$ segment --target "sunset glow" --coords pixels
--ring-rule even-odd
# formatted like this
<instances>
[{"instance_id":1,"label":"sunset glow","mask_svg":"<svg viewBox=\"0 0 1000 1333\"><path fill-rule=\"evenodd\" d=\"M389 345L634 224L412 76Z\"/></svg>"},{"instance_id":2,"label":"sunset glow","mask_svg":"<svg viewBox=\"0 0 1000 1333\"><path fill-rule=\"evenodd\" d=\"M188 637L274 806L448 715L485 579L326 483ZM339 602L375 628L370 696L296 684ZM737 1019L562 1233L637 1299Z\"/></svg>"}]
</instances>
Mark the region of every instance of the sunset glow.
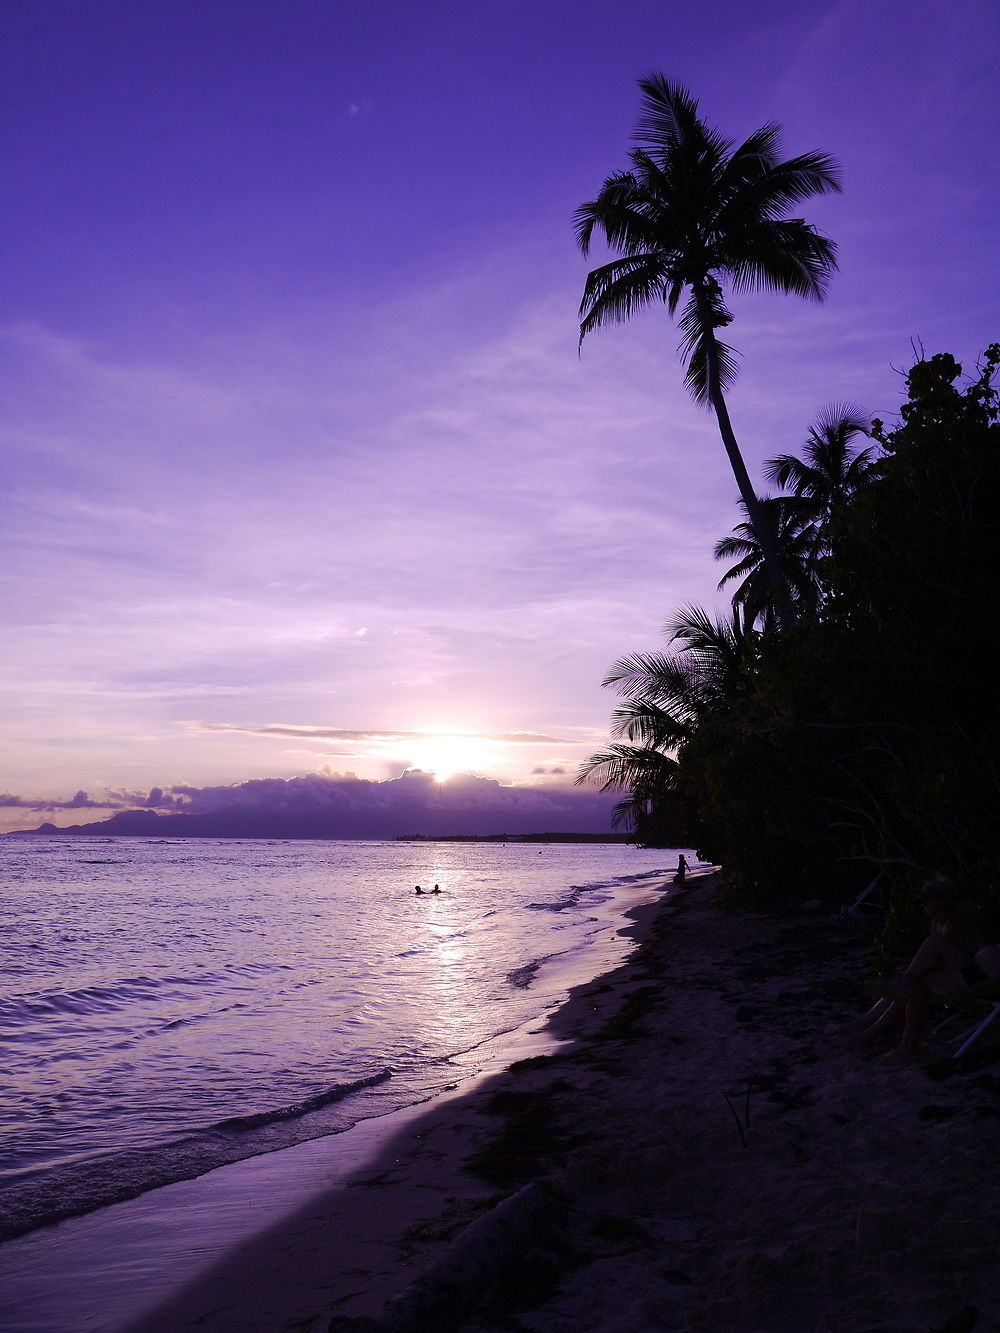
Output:
<instances>
[{"instance_id":1,"label":"sunset glow","mask_svg":"<svg viewBox=\"0 0 1000 1333\"><path fill-rule=\"evenodd\" d=\"M561 0L540 7L416 5L386 23L378 7L246 5L234 39L233 6L132 5L127 24L96 4L6 7L0 93L8 149L1 322L5 662L0 717L0 828L96 819L160 793L325 771L392 781L406 766L568 788L575 766L607 731L610 702L599 681L621 653L648 650L674 607L723 605L712 548L737 522L736 490L713 419L690 401L677 360L678 331L660 309L578 347L577 311L588 266L573 241L572 214L627 157L641 73L658 67L694 90L708 119L737 139L768 120L782 124L788 154L819 146L842 163L844 194L813 200L809 218L839 244L839 269L824 305L736 293L732 339L742 358L729 409L753 479L774 453L797 450L818 410L843 398L889 420L898 409L912 339L970 365L996 333L994 295L981 276L995 217L994 162L980 147L995 106L996 7L977 0L964 5L884 3L777 4L766 19L729 0L710 24L696 8L630 0L617 18ZM453 714L468 732L558 735L553 747L412 736L414 721Z\"/></svg>"},{"instance_id":2,"label":"sunset glow","mask_svg":"<svg viewBox=\"0 0 1000 1333\"><path fill-rule=\"evenodd\" d=\"M407 748L414 766L434 774L438 782L443 782L460 771L487 774L493 771L497 756L496 747L489 748L483 741L475 737L443 737L431 736L426 742L418 741Z\"/></svg>"}]
</instances>

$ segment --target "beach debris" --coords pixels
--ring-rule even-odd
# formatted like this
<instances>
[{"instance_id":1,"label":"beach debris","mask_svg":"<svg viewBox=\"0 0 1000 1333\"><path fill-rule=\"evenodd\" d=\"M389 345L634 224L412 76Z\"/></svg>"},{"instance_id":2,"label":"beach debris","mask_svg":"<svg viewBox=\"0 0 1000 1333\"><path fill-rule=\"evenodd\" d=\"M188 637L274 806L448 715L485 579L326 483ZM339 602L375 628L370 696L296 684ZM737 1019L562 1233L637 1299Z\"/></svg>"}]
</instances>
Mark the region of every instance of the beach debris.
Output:
<instances>
[{"instance_id":1,"label":"beach debris","mask_svg":"<svg viewBox=\"0 0 1000 1333\"><path fill-rule=\"evenodd\" d=\"M742 1147L747 1149L748 1143L747 1133L751 1127L750 1112L750 1099L754 1081L752 1076L748 1081L745 1093L742 1121L736 1108L728 1095L723 1093L724 1099L732 1114L737 1127Z\"/></svg>"}]
</instances>

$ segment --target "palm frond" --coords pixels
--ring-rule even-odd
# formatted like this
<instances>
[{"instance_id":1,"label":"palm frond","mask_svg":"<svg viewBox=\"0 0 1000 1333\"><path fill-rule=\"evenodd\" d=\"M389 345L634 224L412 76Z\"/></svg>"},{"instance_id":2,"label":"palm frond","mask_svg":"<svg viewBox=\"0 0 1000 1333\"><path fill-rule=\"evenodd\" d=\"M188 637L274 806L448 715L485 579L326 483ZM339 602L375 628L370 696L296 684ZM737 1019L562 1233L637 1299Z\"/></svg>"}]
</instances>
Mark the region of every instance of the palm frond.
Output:
<instances>
[{"instance_id":1,"label":"palm frond","mask_svg":"<svg viewBox=\"0 0 1000 1333\"><path fill-rule=\"evenodd\" d=\"M744 161L737 159L738 149L730 165L732 169L725 181L732 188L725 206L733 212L723 215L725 228L738 229L741 219L745 223L778 219L790 207L816 195L841 191L839 166L830 155L818 152L807 153L780 163L775 153L768 161L761 157Z\"/></svg>"},{"instance_id":2,"label":"palm frond","mask_svg":"<svg viewBox=\"0 0 1000 1333\"><path fill-rule=\"evenodd\" d=\"M729 559L735 557L742 559L759 554L759 543L753 538L738 535L738 530L728 537L719 540L712 551L715 559ZM741 529L747 525L740 525Z\"/></svg>"},{"instance_id":3,"label":"palm frond","mask_svg":"<svg viewBox=\"0 0 1000 1333\"><path fill-rule=\"evenodd\" d=\"M720 247L720 262L730 275L734 291L767 290L819 300L824 296L830 280L837 267L836 244L801 219L787 219L780 221L767 220L748 227L727 245Z\"/></svg>"},{"instance_id":4,"label":"palm frond","mask_svg":"<svg viewBox=\"0 0 1000 1333\"><path fill-rule=\"evenodd\" d=\"M646 801L640 798L629 797L613 805L610 815L610 825L612 829L624 828L629 831L635 831L641 817L645 813Z\"/></svg>"},{"instance_id":5,"label":"palm frond","mask_svg":"<svg viewBox=\"0 0 1000 1333\"><path fill-rule=\"evenodd\" d=\"M643 95L635 130L635 139L650 151L666 156L682 146L695 161L709 157L721 161L733 145L698 117L699 102L680 84L669 80L662 74L653 72L638 79L638 85Z\"/></svg>"},{"instance_id":6,"label":"palm frond","mask_svg":"<svg viewBox=\"0 0 1000 1333\"><path fill-rule=\"evenodd\" d=\"M624 322L658 296L664 294L664 273L661 258L655 254L634 256L612 261L588 274L580 307L580 343L592 331L609 323Z\"/></svg>"},{"instance_id":7,"label":"palm frond","mask_svg":"<svg viewBox=\"0 0 1000 1333\"><path fill-rule=\"evenodd\" d=\"M700 312L688 305L681 316L681 354L686 366L686 384L698 402L708 403L714 387L724 393L738 371L734 349L718 341L715 331L732 321L715 278L727 277L736 291L762 288L820 299L837 264L834 244L801 219L782 217L783 210L802 199L840 188L838 167L828 153L810 152L779 162L780 132L776 124L763 125L737 147L700 118L698 101L681 85L654 71L638 81L642 96L631 169L607 177L597 198L579 209L575 218L576 239L586 255L596 230L602 231L610 247L637 263L636 278L606 265L589 276L582 308L581 336L605 322L622 321L659 294L674 315L685 287L701 290ZM714 284L710 309L705 309L704 294Z\"/></svg>"},{"instance_id":8,"label":"palm frond","mask_svg":"<svg viewBox=\"0 0 1000 1333\"><path fill-rule=\"evenodd\" d=\"M790 487L796 495L809 495L815 470L794 455L781 454L765 462L763 471L767 480L783 489Z\"/></svg>"},{"instance_id":9,"label":"palm frond","mask_svg":"<svg viewBox=\"0 0 1000 1333\"><path fill-rule=\"evenodd\" d=\"M821 437L832 436L845 437L847 442L857 434L868 434L871 428L871 417L857 404L847 401L839 401L830 404L820 412L812 429Z\"/></svg>"},{"instance_id":10,"label":"palm frond","mask_svg":"<svg viewBox=\"0 0 1000 1333\"><path fill-rule=\"evenodd\" d=\"M653 748L613 744L582 762L575 779L576 786L589 782L598 785L601 791L630 788L650 794L663 780L669 780L676 768L676 762Z\"/></svg>"},{"instance_id":11,"label":"palm frond","mask_svg":"<svg viewBox=\"0 0 1000 1333\"><path fill-rule=\"evenodd\" d=\"M605 687L613 688L628 701L617 718L628 721L632 705L638 710L656 710L664 716L664 727L668 716L671 725L679 729L687 728L697 715L699 681L691 663L676 654L635 654L616 663L609 671L603 683ZM618 725L612 725L613 734L619 734ZM670 737L665 743L672 744L677 737Z\"/></svg>"},{"instance_id":12,"label":"palm frond","mask_svg":"<svg viewBox=\"0 0 1000 1333\"><path fill-rule=\"evenodd\" d=\"M876 453L872 447L854 451L853 440L870 431L870 422L860 408L850 403L836 403L824 410L808 433L801 458L788 454L779 455L765 463L765 475L771 480L812 505L815 519L824 520L870 478Z\"/></svg>"},{"instance_id":13,"label":"palm frond","mask_svg":"<svg viewBox=\"0 0 1000 1333\"><path fill-rule=\"evenodd\" d=\"M673 655L664 653L634 653L620 659L608 670L602 682L602 687L617 689L620 694L638 689L648 693L647 687L650 680L669 678L671 674L676 668L676 659Z\"/></svg>"},{"instance_id":14,"label":"palm frond","mask_svg":"<svg viewBox=\"0 0 1000 1333\"><path fill-rule=\"evenodd\" d=\"M691 735L693 716L689 708L677 707L682 702L676 699L673 711L661 701L640 696L630 699L612 713L611 724L611 733L614 738L623 738L631 742L662 749L676 746ZM687 716L679 716L683 711Z\"/></svg>"},{"instance_id":15,"label":"palm frond","mask_svg":"<svg viewBox=\"0 0 1000 1333\"><path fill-rule=\"evenodd\" d=\"M738 617L712 619L704 609L693 605L688 605L680 609L664 628L671 642L683 644L682 651L691 655L690 659L711 689L726 684L733 674L741 670L749 657L752 643Z\"/></svg>"},{"instance_id":16,"label":"palm frond","mask_svg":"<svg viewBox=\"0 0 1000 1333\"><path fill-rule=\"evenodd\" d=\"M723 575L717 585L717 590L722 591L727 584L735 580L739 580L741 584L741 589L747 579L751 577L759 567L760 563L759 549L748 554L735 565L731 566ZM722 551L717 547L714 553L717 559L729 558L731 553ZM742 600L741 590L734 596L734 602Z\"/></svg>"},{"instance_id":17,"label":"palm frond","mask_svg":"<svg viewBox=\"0 0 1000 1333\"><path fill-rule=\"evenodd\" d=\"M679 639L693 646L710 646L728 642L728 633L729 627L717 619L713 620L705 609L690 602L675 612L673 618L664 624L664 630L671 642Z\"/></svg>"},{"instance_id":18,"label":"palm frond","mask_svg":"<svg viewBox=\"0 0 1000 1333\"><path fill-rule=\"evenodd\" d=\"M602 231L608 245L627 255L634 255L646 250L664 251L672 225L670 210L662 208L656 196L655 182L651 182L648 175L638 176L630 172L620 172L606 179L597 198L580 206L574 216L574 228L578 245L586 256L589 252L595 230Z\"/></svg>"},{"instance_id":19,"label":"palm frond","mask_svg":"<svg viewBox=\"0 0 1000 1333\"><path fill-rule=\"evenodd\" d=\"M580 206L574 215L574 230L577 242L584 256L588 256L595 228L603 226L602 217L607 207L613 203L623 206L630 192L638 189L638 183L630 172L618 172L606 178L597 198Z\"/></svg>"},{"instance_id":20,"label":"palm frond","mask_svg":"<svg viewBox=\"0 0 1000 1333\"><path fill-rule=\"evenodd\" d=\"M678 323L683 335L679 351L685 367L685 382L695 401L705 406L712 406L712 372L714 367L717 389L724 394L738 376L737 351L716 337L715 329L731 323L731 315L719 297L713 304L709 320L705 322L697 297L691 297Z\"/></svg>"},{"instance_id":21,"label":"palm frond","mask_svg":"<svg viewBox=\"0 0 1000 1333\"><path fill-rule=\"evenodd\" d=\"M758 180L762 173L772 171L776 166L780 145L781 127L775 122L768 122L755 131L733 151L720 182L720 187L726 196L748 182Z\"/></svg>"},{"instance_id":22,"label":"palm frond","mask_svg":"<svg viewBox=\"0 0 1000 1333\"><path fill-rule=\"evenodd\" d=\"M796 496L762 496L759 502L774 535L788 605L800 614L816 608L820 597L818 561L822 546L816 525L818 510L814 501ZM734 608L742 610L745 623L753 624L762 617L766 624L774 623L779 611L774 589L765 566L763 550L753 525L744 520L730 536L717 542L714 553L717 559L739 558L738 562L727 570L718 584L720 590L730 583L739 582L732 598Z\"/></svg>"}]
</instances>

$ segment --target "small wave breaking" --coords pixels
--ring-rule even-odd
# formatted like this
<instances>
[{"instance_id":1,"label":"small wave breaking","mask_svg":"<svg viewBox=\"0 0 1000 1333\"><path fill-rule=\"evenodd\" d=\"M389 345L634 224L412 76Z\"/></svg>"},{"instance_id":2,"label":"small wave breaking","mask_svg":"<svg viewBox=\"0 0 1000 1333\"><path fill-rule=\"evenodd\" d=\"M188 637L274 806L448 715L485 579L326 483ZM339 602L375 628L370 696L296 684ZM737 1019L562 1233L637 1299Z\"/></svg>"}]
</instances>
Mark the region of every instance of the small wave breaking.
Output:
<instances>
[{"instance_id":1,"label":"small wave breaking","mask_svg":"<svg viewBox=\"0 0 1000 1333\"><path fill-rule=\"evenodd\" d=\"M226 1164L348 1128L354 1120L295 1130L287 1126L277 1139L268 1129L283 1122L293 1122L389 1080L393 1073L387 1068L371 1076L335 1085L309 1098L268 1111L233 1117L173 1141L124 1150L83 1162L67 1163L39 1176L32 1174L0 1189L0 1242L47 1225L143 1194L152 1189L196 1177Z\"/></svg>"},{"instance_id":2,"label":"small wave breaking","mask_svg":"<svg viewBox=\"0 0 1000 1333\"><path fill-rule=\"evenodd\" d=\"M506 979L514 988L525 989L531 985L542 965L558 955L553 954L537 958L518 968L514 969L506 974Z\"/></svg>"},{"instance_id":3,"label":"small wave breaking","mask_svg":"<svg viewBox=\"0 0 1000 1333\"><path fill-rule=\"evenodd\" d=\"M298 1118L321 1109L365 1088L380 1085L392 1077L392 1071L387 1068L379 1073L368 1078L345 1084L337 1084L322 1092L289 1105L255 1113L227 1118L211 1127L216 1130L231 1131L246 1131L282 1121Z\"/></svg>"}]
</instances>

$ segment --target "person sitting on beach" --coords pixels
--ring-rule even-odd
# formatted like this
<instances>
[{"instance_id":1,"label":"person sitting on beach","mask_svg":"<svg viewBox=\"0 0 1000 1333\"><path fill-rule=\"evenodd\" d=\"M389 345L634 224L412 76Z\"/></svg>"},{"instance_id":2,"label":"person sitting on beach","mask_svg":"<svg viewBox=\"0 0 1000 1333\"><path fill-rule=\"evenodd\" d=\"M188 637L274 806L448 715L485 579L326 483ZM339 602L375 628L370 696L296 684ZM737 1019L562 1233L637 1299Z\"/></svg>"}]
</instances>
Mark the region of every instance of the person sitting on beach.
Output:
<instances>
[{"instance_id":1,"label":"person sitting on beach","mask_svg":"<svg viewBox=\"0 0 1000 1333\"><path fill-rule=\"evenodd\" d=\"M685 856L682 852L679 856L677 870L674 877L674 883L681 884L685 883L685 878L688 867Z\"/></svg>"},{"instance_id":2,"label":"person sitting on beach","mask_svg":"<svg viewBox=\"0 0 1000 1333\"><path fill-rule=\"evenodd\" d=\"M975 960L984 943L979 931L958 913L954 885L942 875L927 881L917 896L931 924L929 933L900 977L894 981L876 984L880 995L875 1005L851 1027L862 1044L872 1044L887 1032L903 1025L903 1033L898 1046L885 1057L885 1064L899 1066L915 1063L933 992L940 989L955 999L963 997L969 986L985 977Z\"/></svg>"}]
</instances>

